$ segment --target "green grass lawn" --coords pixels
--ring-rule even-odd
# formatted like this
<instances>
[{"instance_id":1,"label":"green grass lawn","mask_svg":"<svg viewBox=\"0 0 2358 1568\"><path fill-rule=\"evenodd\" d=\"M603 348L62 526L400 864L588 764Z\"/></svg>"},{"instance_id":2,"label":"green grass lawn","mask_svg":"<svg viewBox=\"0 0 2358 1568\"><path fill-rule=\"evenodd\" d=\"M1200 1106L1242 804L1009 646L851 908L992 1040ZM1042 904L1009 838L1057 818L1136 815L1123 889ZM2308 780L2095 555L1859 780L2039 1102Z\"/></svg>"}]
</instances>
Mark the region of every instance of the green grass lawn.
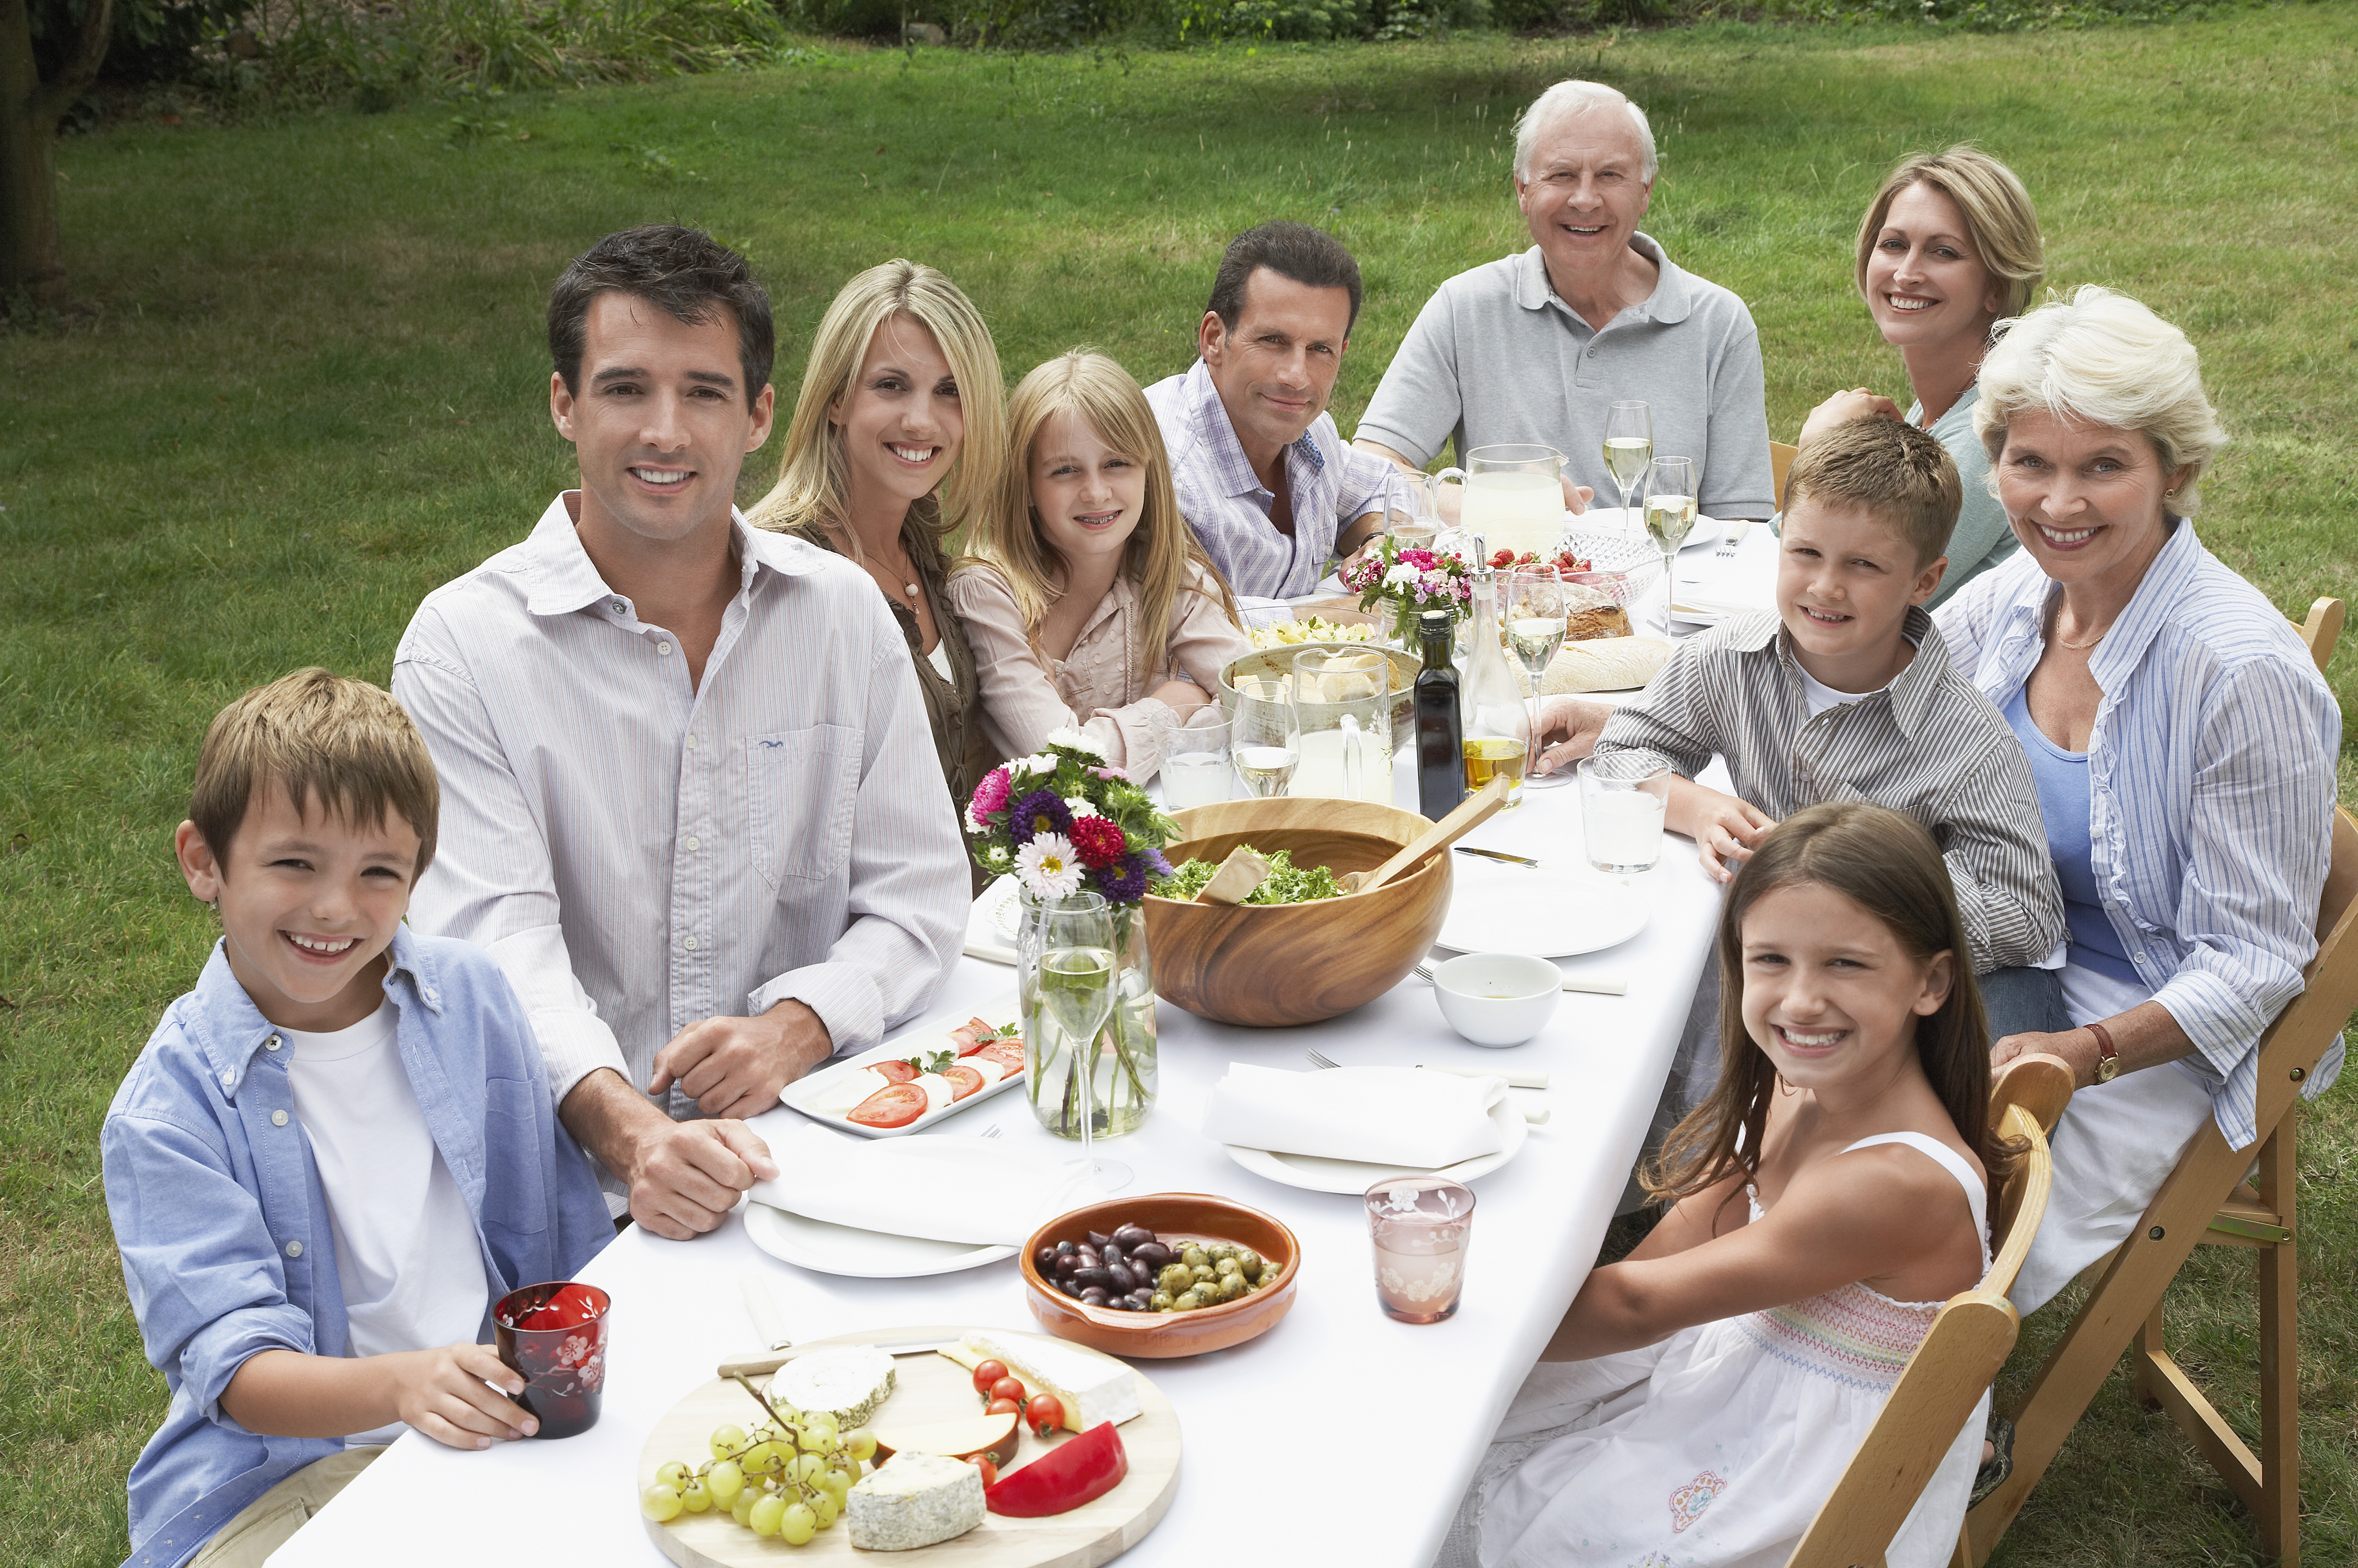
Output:
<instances>
[{"instance_id":1,"label":"green grass lawn","mask_svg":"<svg viewBox=\"0 0 2358 1568\"><path fill-rule=\"evenodd\" d=\"M2358 585L2358 398L2350 279L2358 269L2358 9L2342 0L2171 27L1999 37L1736 27L1594 39L1029 58L841 50L776 70L508 103L500 125L455 125L449 107L216 128L125 125L67 144L60 163L70 260L97 313L67 334L0 336L0 500L9 564L0 591L0 1563L97 1566L125 1552L122 1477L165 1403L130 1321L100 1194L96 1131L107 1100L164 1004L190 982L211 933L173 873L168 848L203 723L235 691L307 662L379 680L419 595L523 534L570 470L545 412L544 295L565 261L607 230L661 218L702 223L748 249L777 302L786 389L826 300L850 272L897 254L941 265L978 300L1012 375L1076 341L1106 347L1145 381L1183 368L1218 249L1235 231L1276 215L1327 225L1359 254L1369 296L1337 399L1347 431L1426 293L1444 276L1524 243L1506 187L1512 113L1552 78L1602 75L1650 108L1663 149L1650 229L1681 263L1743 294L1763 333L1773 431L1789 438L1825 390L1863 382L1906 395L1849 283L1851 233L1880 172L1899 152L1974 137L2024 175L2050 234L2053 282L2118 285L2190 330L2235 443L2208 484L2203 538L2288 612ZM2008 1563L2212 1564L2254 1556L2255 1534L2228 1493L2115 1380L2009 1539ZM2358 1562L2358 1230L2343 1192L2358 1169L2358 1116L2345 1089L2307 1119L2302 1307L2309 1561ZM2238 1252L2203 1258L2180 1289L2181 1358L2252 1402L2251 1290ZM2331 675L2346 708L2358 692L2358 653L2344 650ZM2358 746L2344 746L2343 798L2358 798Z\"/></svg>"}]
</instances>

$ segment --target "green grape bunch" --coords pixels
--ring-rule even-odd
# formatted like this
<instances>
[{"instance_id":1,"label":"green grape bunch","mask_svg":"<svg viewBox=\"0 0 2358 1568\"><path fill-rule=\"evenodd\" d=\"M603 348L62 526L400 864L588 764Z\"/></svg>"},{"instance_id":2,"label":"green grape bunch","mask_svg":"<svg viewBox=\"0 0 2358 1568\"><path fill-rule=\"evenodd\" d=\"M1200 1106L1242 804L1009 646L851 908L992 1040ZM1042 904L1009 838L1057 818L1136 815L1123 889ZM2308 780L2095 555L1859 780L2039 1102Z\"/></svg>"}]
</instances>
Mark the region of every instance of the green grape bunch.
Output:
<instances>
[{"instance_id":1,"label":"green grape bunch","mask_svg":"<svg viewBox=\"0 0 2358 1568\"><path fill-rule=\"evenodd\" d=\"M731 1423L718 1428L708 1437L709 1458L694 1467L678 1459L662 1465L639 1499L645 1518L665 1524L684 1515L721 1510L759 1537L775 1537L793 1546L804 1545L840 1517L849 1491L878 1448L875 1438L864 1428L842 1434L830 1415L774 1405L741 1376L738 1380L763 1408L765 1417L751 1431Z\"/></svg>"}]
</instances>

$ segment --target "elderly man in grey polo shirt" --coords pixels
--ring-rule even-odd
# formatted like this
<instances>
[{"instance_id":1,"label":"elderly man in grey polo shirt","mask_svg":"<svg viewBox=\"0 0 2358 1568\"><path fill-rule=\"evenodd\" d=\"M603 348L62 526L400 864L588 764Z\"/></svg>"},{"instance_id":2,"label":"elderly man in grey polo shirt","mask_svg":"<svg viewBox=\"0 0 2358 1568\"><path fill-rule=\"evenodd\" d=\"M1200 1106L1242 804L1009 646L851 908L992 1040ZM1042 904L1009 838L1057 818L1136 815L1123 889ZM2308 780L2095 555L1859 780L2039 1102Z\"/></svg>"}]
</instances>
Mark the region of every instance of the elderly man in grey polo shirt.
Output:
<instances>
[{"instance_id":1,"label":"elderly man in grey polo shirt","mask_svg":"<svg viewBox=\"0 0 2358 1568\"><path fill-rule=\"evenodd\" d=\"M1595 492L1617 495L1601 451L1611 404L1639 398L1650 404L1656 455L1691 457L1698 466L1700 511L1715 517L1767 518L1775 507L1760 348L1749 311L1734 293L1680 269L1638 225L1646 211L1658 168L1654 142L1644 113L1614 88L1578 81L1556 83L1530 106L1518 124L1514 186L1535 243L1530 250L1454 276L1433 293L1389 366L1357 430L1357 446L1416 468L1454 440L1460 454L1499 442L1546 444L1566 454L1567 505L1578 508Z\"/></svg>"}]
</instances>

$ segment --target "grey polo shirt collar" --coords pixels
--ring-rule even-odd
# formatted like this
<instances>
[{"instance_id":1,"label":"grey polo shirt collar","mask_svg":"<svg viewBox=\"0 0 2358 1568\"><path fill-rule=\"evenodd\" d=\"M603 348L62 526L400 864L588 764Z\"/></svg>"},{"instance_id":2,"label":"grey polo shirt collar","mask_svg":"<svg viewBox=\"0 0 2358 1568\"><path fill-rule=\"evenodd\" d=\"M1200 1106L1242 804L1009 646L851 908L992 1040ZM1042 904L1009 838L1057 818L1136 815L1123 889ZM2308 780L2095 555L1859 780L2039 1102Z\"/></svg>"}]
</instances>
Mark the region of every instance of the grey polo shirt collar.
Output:
<instances>
[{"instance_id":1,"label":"grey polo shirt collar","mask_svg":"<svg viewBox=\"0 0 2358 1568\"><path fill-rule=\"evenodd\" d=\"M1623 309L1607 325L1607 329L1627 319L1670 325L1685 320L1694 308L1695 293L1690 276L1671 261L1658 242L1641 232L1632 234L1631 248L1656 265L1660 272L1655 288L1646 300ZM1536 243L1520 256L1515 281L1515 301L1525 309L1540 310L1554 305L1580 331L1596 331L1556 295L1547 274L1543 255Z\"/></svg>"}]
</instances>

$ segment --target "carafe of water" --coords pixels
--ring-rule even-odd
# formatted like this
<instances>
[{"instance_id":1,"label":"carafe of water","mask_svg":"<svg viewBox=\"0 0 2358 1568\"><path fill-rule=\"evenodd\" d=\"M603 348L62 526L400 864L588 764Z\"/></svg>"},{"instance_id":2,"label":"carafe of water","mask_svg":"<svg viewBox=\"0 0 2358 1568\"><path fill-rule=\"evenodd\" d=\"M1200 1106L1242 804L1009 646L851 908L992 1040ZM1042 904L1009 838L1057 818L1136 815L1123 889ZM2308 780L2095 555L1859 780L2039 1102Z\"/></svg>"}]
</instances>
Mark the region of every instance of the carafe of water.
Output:
<instances>
[{"instance_id":1,"label":"carafe of water","mask_svg":"<svg viewBox=\"0 0 2358 1568\"><path fill-rule=\"evenodd\" d=\"M1392 762L1394 754L1390 656L1381 651L1314 649L1295 654L1293 668L1293 691L1300 722L1299 760L1289 795L1348 799L1390 806L1393 800Z\"/></svg>"},{"instance_id":2,"label":"carafe of water","mask_svg":"<svg viewBox=\"0 0 2358 1568\"><path fill-rule=\"evenodd\" d=\"M1475 620L1460 688L1466 788L1469 795L1486 785L1495 774L1505 773L1509 780L1509 807L1521 804L1523 778L1531 747L1529 712L1515 669L1509 663L1500 634L1497 590L1508 574L1484 571L1474 574Z\"/></svg>"}]
</instances>

